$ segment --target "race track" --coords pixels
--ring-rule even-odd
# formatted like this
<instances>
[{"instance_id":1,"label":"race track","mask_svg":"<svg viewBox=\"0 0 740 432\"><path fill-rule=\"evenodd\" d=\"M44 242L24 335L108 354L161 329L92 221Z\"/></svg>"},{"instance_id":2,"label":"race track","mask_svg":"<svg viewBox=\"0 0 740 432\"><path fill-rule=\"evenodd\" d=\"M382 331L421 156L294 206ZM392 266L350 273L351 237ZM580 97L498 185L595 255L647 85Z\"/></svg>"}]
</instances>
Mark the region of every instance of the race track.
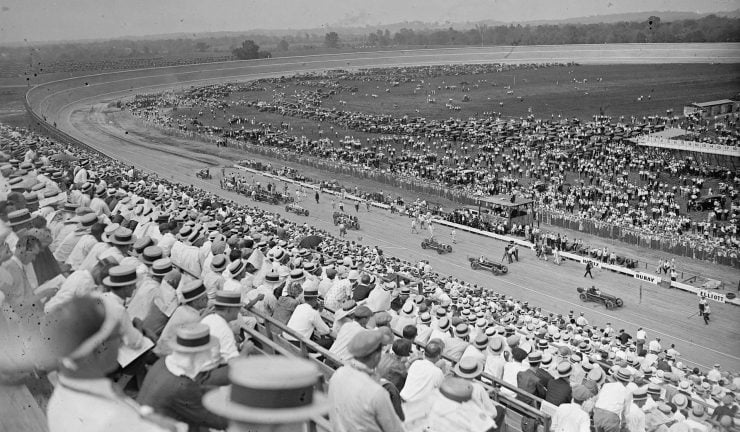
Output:
<instances>
[{"instance_id":1,"label":"race track","mask_svg":"<svg viewBox=\"0 0 740 432\"><path fill-rule=\"evenodd\" d=\"M182 148L158 143L167 139L143 128L127 128L127 134L108 121L104 111L107 103L132 94L213 82L241 80L321 69L452 63L529 62L628 63L740 62L740 44L693 44L689 45L621 45L554 47L503 47L384 52L313 56L201 65L103 74L54 82L35 87L28 95L28 101L33 110L67 133L115 158L172 179L221 193L217 181L204 182L194 177L195 171L206 163L225 165L234 161L199 154L194 143ZM686 293L643 284L641 299L639 281L607 272L595 272L595 282L603 290L625 298L625 308L608 312L601 306L592 303L580 304L574 287L586 285L580 264L566 263L559 267L549 262L538 261L530 251L521 251L522 262L513 264L508 275L499 277L469 268L466 257L486 254L494 258L501 258L504 243L458 231L458 241L452 254L442 256L422 250L419 245L423 235L410 235L410 220L376 210L368 214L360 209L361 232L350 231L350 238L369 245L378 245L390 254L412 261L428 259L435 270L516 297L553 312L584 311L591 323L600 326L608 322L633 334L642 325L651 337L660 337L665 347L675 343L685 362L706 367L718 361L726 369L740 369L740 313L732 306L713 303L712 323L707 327L696 315L697 298ZM319 206L311 199L305 205L311 213L308 223L337 232L331 223L330 196L324 195ZM437 226L436 236L449 241L448 229ZM228 198L251 204L244 198L225 192ZM289 213L288 219L301 222L306 219ZM283 213L284 208L266 206Z\"/></svg>"}]
</instances>

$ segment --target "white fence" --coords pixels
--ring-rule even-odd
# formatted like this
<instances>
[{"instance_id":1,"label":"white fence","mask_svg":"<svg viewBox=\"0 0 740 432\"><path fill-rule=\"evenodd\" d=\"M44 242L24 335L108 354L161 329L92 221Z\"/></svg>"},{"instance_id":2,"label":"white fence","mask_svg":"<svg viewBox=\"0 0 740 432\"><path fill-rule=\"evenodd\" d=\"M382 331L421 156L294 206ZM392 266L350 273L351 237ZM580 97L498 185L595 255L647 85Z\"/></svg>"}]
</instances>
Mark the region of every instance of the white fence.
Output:
<instances>
[{"instance_id":1,"label":"white fence","mask_svg":"<svg viewBox=\"0 0 740 432\"><path fill-rule=\"evenodd\" d=\"M740 148L732 146L728 146L719 144L712 144L690 141L669 139L653 136L644 135L637 138L637 144L643 146L680 150L719 155L731 156L736 157L740 157Z\"/></svg>"}]
</instances>

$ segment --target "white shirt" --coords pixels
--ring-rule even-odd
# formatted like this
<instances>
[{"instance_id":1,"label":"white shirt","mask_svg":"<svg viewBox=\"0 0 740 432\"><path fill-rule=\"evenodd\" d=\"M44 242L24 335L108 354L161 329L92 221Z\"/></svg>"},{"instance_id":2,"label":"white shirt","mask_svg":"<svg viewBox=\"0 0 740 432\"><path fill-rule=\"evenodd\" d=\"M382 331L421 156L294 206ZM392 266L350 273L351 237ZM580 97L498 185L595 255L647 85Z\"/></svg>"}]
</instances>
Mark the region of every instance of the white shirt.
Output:
<instances>
[{"instance_id":1,"label":"white shirt","mask_svg":"<svg viewBox=\"0 0 740 432\"><path fill-rule=\"evenodd\" d=\"M182 326L189 323L196 323L200 321L200 312L189 305L185 304L178 307L172 315L165 326L156 345L155 353L161 357L170 354L172 351L171 344L176 338L177 329Z\"/></svg>"},{"instance_id":2,"label":"white shirt","mask_svg":"<svg viewBox=\"0 0 740 432\"><path fill-rule=\"evenodd\" d=\"M612 382L604 385L599 393L595 404L595 408L599 408L616 414L621 417L623 411L627 414L632 403L631 390L627 387L619 382Z\"/></svg>"},{"instance_id":3,"label":"white shirt","mask_svg":"<svg viewBox=\"0 0 740 432\"><path fill-rule=\"evenodd\" d=\"M427 359L422 359L413 362L409 368L406 381L400 395L403 400L403 408L406 418L406 425L410 426L424 421L427 417L432 409L430 399L435 393L435 390L439 388L444 378L442 370Z\"/></svg>"},{"instance_id":4,"label":"white shirt","mask_svg":"<svg viewBox=\"0 0 740 432\"><path fill-rule=\"evenodd\" d=\"M297 305L287 324L287 327L297 332L305 339L310 339L314 331L322 335L328 334L330 330L328 326L323 320L319 312L310 305L305 303ZM289 340L295 339L286 333L283 333L283 337Z\"/></svg>"},{"instance_id":5,"label":"white shirt","mask_svg":"<svg viewBox=\"0 0 740 432\"><path fill-rule=\"evenodd\" d=\"M352 356L349 352L348 347L350 343L358 333L362 332L365 329L356 321L352 320L342 325L338 332L335 340L330 349L331 353L336 355L341 361L346 361L352 358Z\"/></svg>"},{"instance_id":6,"label":"white shirt","mask_svg":"<svg viewBox=\"0 0 740 432\"><path fill-rule=\"evenodd\" d=\"M630 408L629 412L626 416L625 421L627 428L629 432L646 432L646 415L638 406L633 403Z\"/></svg>"},{"instance_id":7,"label":"white shirt","mask_svg":"<svg viewBox=\"0 0 740 432\"><path fill-rule=\"evenodd\" d=\"M144 319L148 313L151 305L158 293L161 282L156 281L150 277L144 277L142 282L135 291L127 306L127 310L132 319L135 318Z\"/></svg>"},{"instance_id":8,"label":"white shirt","mask_svg":"<svg viewBox=\"0 0 740 432\"><path fill-rule=\"evenodd\" d=\"M645 341L647 337L647 335L645 331L643 330L638 330L636 333L636 340L640 340Z\"/></svg>"},{"instance_id":9,"label":"white shirt","mask_svg":"<svg viewBox=\"0 0 740 432\"><path fill-rule=\"evenodd\" d=\"M70 431L81 432L128 432L132 431L143 432L162 432L166 430L142 417L137 410L138 406L135 402L114 389L111 381L105 378L93 379L77 379L59 375L59 382L50 398L47 410L47 419L50 432L66 432Z\"/></svg>"},{"instance_id":10,"label":"white shirt","mask_svg":"<svg viewBox=\"0 0 740 432\"><path fill-rule=\"evenodd\" d=\"M502 380L518 388L517 375L518 373L527 369L527 367L521 363L517 362L511 362L504 365ZM517 395L515 392L506 388L502 387L500 392L513 397Z\"/></svg>"},{"instance_id":11,"label":"white shirt","mask_svg":"<svg viewBox=\"0 0 740 432\"><path fill-rule=\"evenodd\" d=\"M95 237L89 234L87 234L82 236L72 250L65 262L67 264L74 270L77 270L89 253L98 242Z\"/></svg>"},{"instance_id":12,"label":"white shirt","mask_svg":"<svg viewBox=\"0 0 740 432\"><path fill-rule=\"evenodd\" d=\"M558 406L553 416L551 430L553 432L590 432L590 424L589 415L584 411L580 405L573 403L565 403Z\"/></svg>"},{"instance_id":13,"label":"white shirt","mask_svg":"<svg viewBox=\"0 0 740 432\"><path fill-rule=\"evenodd\" d=\"M215 313L212 313L203 318L201 322L209 327L209 331L210 335L218 340L220 344L220 349L221 359L223 363L228 363L230 360L239 356L239 352L234 334L229 325L221 316Z\"/></svg>"},{"instance_id":14,"label":"white shirt","mask_svg":"<svg viewBox=\"0 0 740 432\"><path fill-rule=\"evenodd\" d=\"M107 305L109 305L120 325L120 329L123 341L123 344L132 349L138 349L141 345L143 343L144 337L140 331L133 326L132 321L125 308L123 299L111 292L99 294L99 295Z\"/></svg>"}]
</instances>

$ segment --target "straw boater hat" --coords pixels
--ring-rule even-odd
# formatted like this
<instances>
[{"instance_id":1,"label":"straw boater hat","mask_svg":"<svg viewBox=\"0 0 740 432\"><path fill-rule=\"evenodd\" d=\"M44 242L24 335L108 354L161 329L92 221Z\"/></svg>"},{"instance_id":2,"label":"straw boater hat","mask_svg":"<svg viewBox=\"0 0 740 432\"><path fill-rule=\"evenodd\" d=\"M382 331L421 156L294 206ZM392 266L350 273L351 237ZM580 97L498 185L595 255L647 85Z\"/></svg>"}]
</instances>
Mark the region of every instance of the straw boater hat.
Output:
<instances>
[{"instance_id":1,"label":"straw boater hat","mask_svg":"<svg viewBox=\"0 0 740 432\"><path fill-rule=\"evenodd\" d=\"M109 276L103 279L103 284L108 287L115 289L115 288L127 286L135 284L137 281L136 267L132 266L114 266L109 271Z\"/></svg>"},{"instance_id":2,"label":"straw boater hat","mask_svg":"<svg viewBox=\"0 0 740 432\"><path fill-rule=\"evenodd\" d=\"M221 290L216 292L215 299L213 304L217 306L230 307L242 307L241 297L241 293L234 291L225 291Z\"/></svg>"},{"instance_id":3,"label":"straw boater hat","mask_svg":"<svg viewBox=\"0 0 740 432\"><path fill-rule=\"evenodd\" d=\"M219 254L214 256L211 262L211 270L217 273L222 273L227 267L227 257L223 254Z\"/></svg>"},{"instance_id":4,"label":"straw boater hat","mask_svg":"<svg viewBox=\"0 0 740 432\"><path fill-rule=\"evenodd\" d=\"M103 234L103 240L111 244L116 245L131 245L136 241L131 230L127 228L120 227L114 231L110 235Z\"/></svg>"},{"instance_id":5,"label":"straw boater hat","mask_svg":"<svg viewBox=\"0 0 740 432\"><path fill-rule=\"evenodd\" d=\"M273 269L268 273L265 275L263 285L265 285L269 287L277 287L281 282L279 274Z\"/></svg>"},{"instance_id":6,"label":"straw boater hat","mask_svg":"<svg viewBox=\"0 0 740 432\"><path fill-rule=\"evenodd\" d=\"M171 347L173 351L184 353L194 353L202 351L211 350L218 341L210 337L209 327L201 323L187 323L179 327L176 332L176 338L171 343Z\"/></svg>"},{"instance_id":7,"label":"straw boater hat","mask_svg":"<svg viewBox=\"0 0 740 432\"><path fill-rule=\"evenodd\" d=\"M565 378L570 376L572 372L572 365L567 361L562 361L557 365L557 369L556 369L558 377L559 378Z\"/></svg>"},{"instance_id":8,"label":"straw boater hat","mask_svg":"<svg viewBox=\"0 0 740 432\"><path fill-rule=\"evenodd\" d=\"M228 270L232 277L236 277L241 275L244 271L246 268L244 261L240 259L237 259L228 265Z\"/></svg>"},{"instance_id":9,"label":"straw boater hat","mask_svg":"<svg viewBox=\"0 0 740 432\"><path fill-rule=\"evenodd\" d=\"M185 284L181 291L182 295L183 303L189 303L195 300L204 296L207 292L202 280L198 279Z\"/></svg>"},{"instance_id":10,"label":"straw boater hat","mask_svg":"<svg viewBox=\"0 0 740 432\"><path fill-rule=\"evenodd\" d=\"M173 266L171 260L168 258L161 258L156 260L152 264L151 269L153 276L164 276L172 270Z\"/></svg>"},{"instance_id":11,"label":"straw boater hat","mask_svg":"<svg viewBox=\"0 0 740 432\"><path fill-rule=\"evenodd\" d=\"M312 418L320 417L329 412L331 406L324 394L315 390L318 381L319 369L309 360L280 356L256 356L237 360L230 365L229 377L231 385L210 392L203 397L203 404L209 411L235 422L258 424L285 424L305 422Z\"/></svg>"},{"instance_id":12,"label":"straw boater hat","mask_svg":"<svg viewBox=\"0 0 740 432\"><path fill-rule=\"evenodd\" d=\"M161 248L157 246L150 246L145 248L142 254L141 258L144 264L150 266L157 260L163 258L163 252Z\"/></svg>"},{"instance_id":13,"label":"straw boater hat","mask_svg":"<svg viewBox=\"0 0 740 432\"><path fill-rule=\"evenodd\" d=\"M453 369L455 375L461 378L474 379L480 376L483 372L483 363L478 361L474 357L468 356L462 358L455 366Z\"/></svg>"},{"instance_id":14,"label":"straw boater hat","mask_svg":"<svg viewBox=\"0 0 740 432\"><path fill-rule=\"evenodd\" d=\"M26 209L21 209L12 212L8 214L8 225L12 227L15 226L30 222L32 219L30 212Z\"/></svg>"}]
</instances>

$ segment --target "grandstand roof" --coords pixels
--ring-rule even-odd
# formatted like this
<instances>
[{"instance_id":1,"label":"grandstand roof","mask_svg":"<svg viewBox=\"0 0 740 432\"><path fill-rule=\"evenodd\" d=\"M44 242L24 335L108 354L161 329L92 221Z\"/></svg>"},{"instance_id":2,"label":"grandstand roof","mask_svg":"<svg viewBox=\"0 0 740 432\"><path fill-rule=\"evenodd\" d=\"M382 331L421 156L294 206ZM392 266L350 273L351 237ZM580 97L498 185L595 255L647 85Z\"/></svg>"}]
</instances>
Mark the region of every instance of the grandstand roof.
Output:
<instances>
[{"instance_id":1,"label":"grandstand roof","mask_svg":"<svg viewBox=\"0 0 740 432\"><path fill-rule=\"evenodd\" d=\"M708 101L709 102L692 103L691 105L697 106L703 108L718 105L722 105L726 104L735 103L735 101L728 99L720 99L722 100Z\"/></svg>"}]
</instances>

